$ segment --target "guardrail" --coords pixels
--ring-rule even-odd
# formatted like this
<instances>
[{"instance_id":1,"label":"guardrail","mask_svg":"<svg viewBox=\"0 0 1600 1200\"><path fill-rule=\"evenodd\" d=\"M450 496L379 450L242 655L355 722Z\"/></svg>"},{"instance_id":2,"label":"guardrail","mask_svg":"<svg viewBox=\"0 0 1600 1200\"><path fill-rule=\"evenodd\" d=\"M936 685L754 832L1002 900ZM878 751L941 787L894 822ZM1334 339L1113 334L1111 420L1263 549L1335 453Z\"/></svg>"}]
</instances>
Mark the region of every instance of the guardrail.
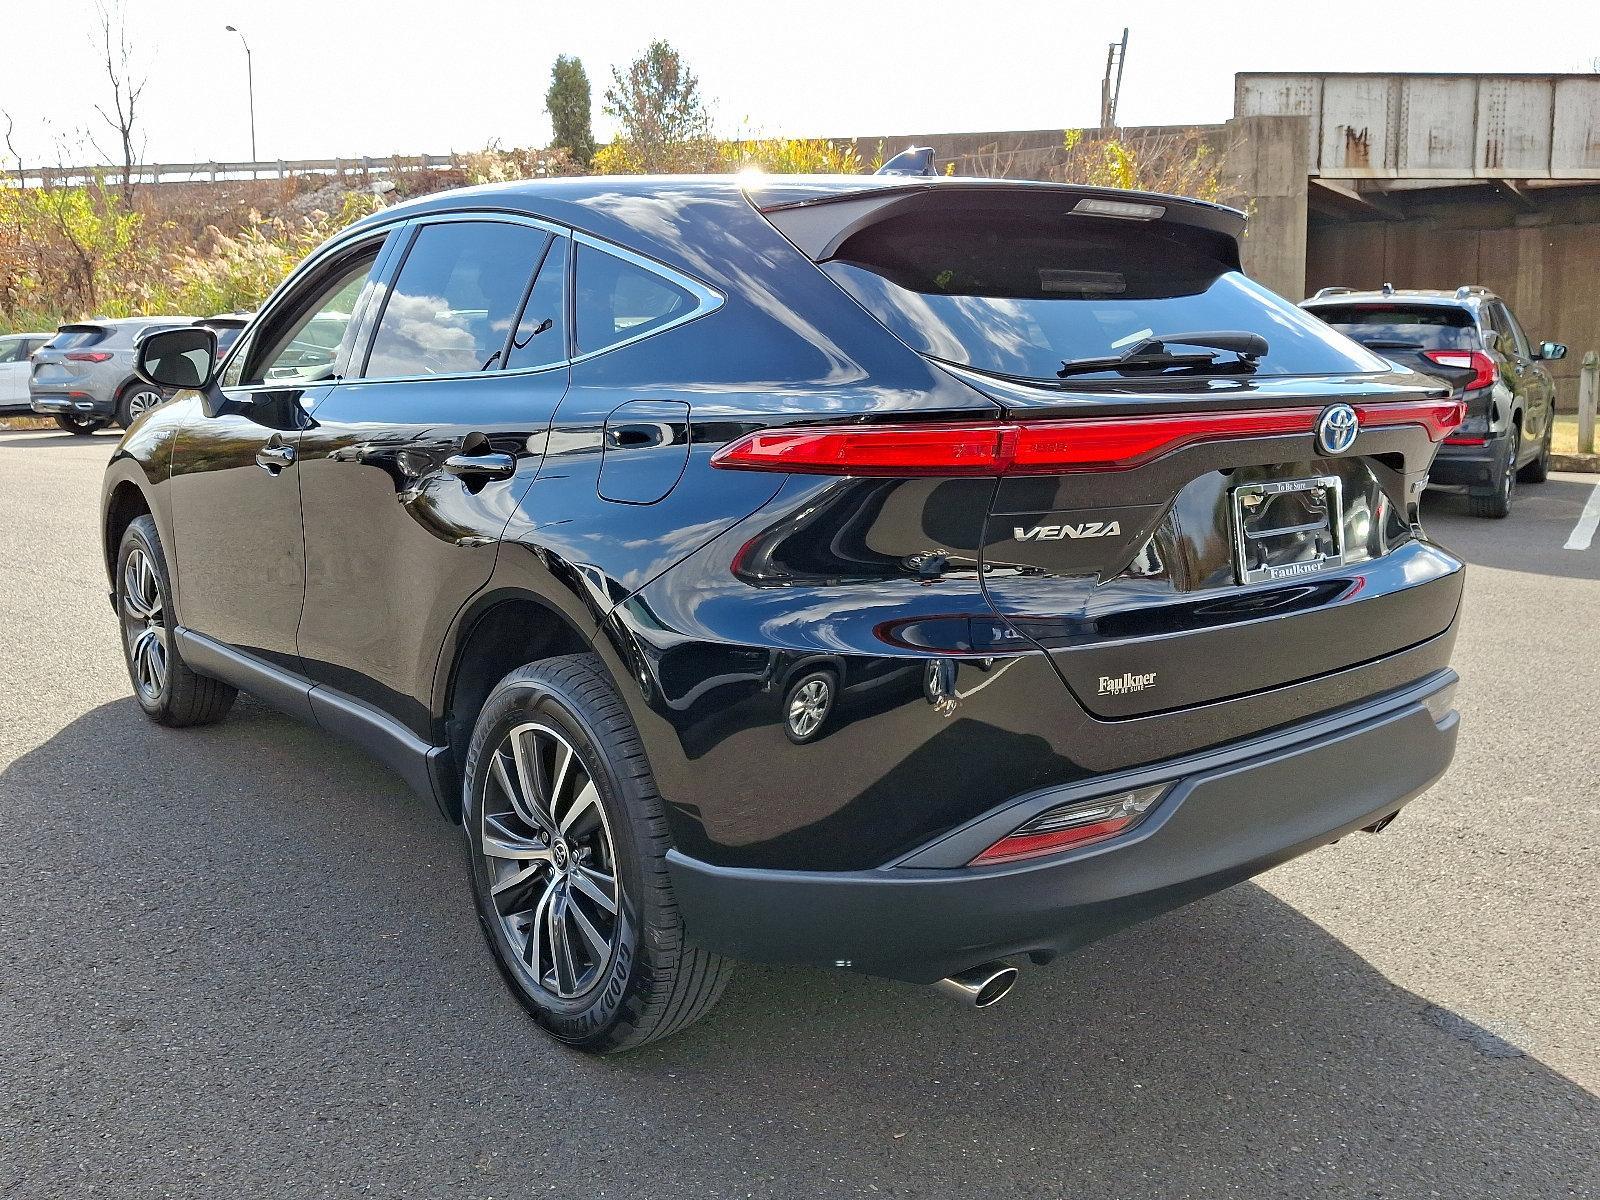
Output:
<instances>
[{"instance_id":1,"label":"guardrail","mask_svg":"<svg viewBox=\"0 0 1600 1200\"><path fill-rule=\"evenodd\" d=\"M139 164L130 169L134 182L150 184L291 177L295 175L319 174L332 176L354 174L383 177L417 172L456 169L464 165L463 157L455 154L427 155L231 162ZM121 182L124 172L121 166L99 165L91 166L18 166L4 172L5 181L25 186L67 186L98 180Z\"/></svg>"}]
</instances>

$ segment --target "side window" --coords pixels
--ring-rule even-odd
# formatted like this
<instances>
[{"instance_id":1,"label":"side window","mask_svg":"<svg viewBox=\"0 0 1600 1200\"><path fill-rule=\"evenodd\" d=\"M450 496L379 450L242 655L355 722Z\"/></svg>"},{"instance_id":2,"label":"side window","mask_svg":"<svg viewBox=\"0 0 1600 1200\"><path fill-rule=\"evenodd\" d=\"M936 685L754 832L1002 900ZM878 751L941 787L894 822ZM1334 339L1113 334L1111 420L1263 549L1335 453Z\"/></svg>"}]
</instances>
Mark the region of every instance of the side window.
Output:
<instances>
[{"instance_id":1,"label":"side window","mask_svg":"<svg viewBox=\"0 0 1600 1200\"><path fill-rule=\"evenodd\" d=\"M292 297L281 319L275 318L265 330L252 336L250 349L235 356L224 376L223 386L267 384L308 384L330 378L355 332L353 316L376 259L380 246L374 245L336 267L297 301Z\"/></svg>"},{"instance_id":2,"label":"side window","mask_svg":"<svg viewBox=\"0 0 1600 1200\"><path fill-rule=\"evenodd\" d=\"M492 371L499 364L528 281L550 240L550 234L526 225L488 221L459 221L423 225L413 242L383 308L363 374L370 379Z\"/></svg>"},{"instance_id":3,"label":"side window","mask_svg":"<svg viewBox=\"0 0 1600 1200\"><path fill-rule=\"evenodd\" d=\"M1531 359L1531 347L1525 334L1508 307L1501 303L1499 307L1503 315L1503 319L1512 339L1516 354L1523 359Z\"/></svg>"},{"instance_id":4,"label":"side window","mask_svg":"<svg viewBox=\"0 0 1600 1200\"><path fill-rule=\"evenodd\" d=\"M563 361L567 358L566 281L569 239L557 236L549 248L519 318L511 341L506 367L523 368L549 366Z\"/></svg>"},{"instance_id":5,"label":"side window","mask_svg":"<svg viewBox=\"0 0 1600 1200\"><path fill-rule=\"evenodd\" d=\"M237 342L231 354L226 356L226 365L220 377L220 387L227 388L239 386L242 380L244 363L250 355L252 338L246 337Z\"/></svg>"},{"instance_id":6,"label":"side window","mask_svg":"<svg viewBox=\"0 0 1600 1200\"><path fill-rule=\"evenodd\" d=\"M1497 302L1488 302L1483 308L1484 319L1491 331L1495 333L1495 350L1503 356L1510 357L1516 353L1515 341L1510 329L1503 307Z\"/></svg>"},{"instance_id":7,"label":"side window","mask_svg":"<svg viewBox=\"0 0 1600 1200\"><path fill-rule=\"evenodd\" d=\"M26 340L21 338L0 338L0 364L8 364L21 361L25 358Z\"/></svg>"},{"instance_id":8,"label":"side window","mask_svg":"<svg viewBox=\"0 0 1600 1200\"><path fill-rule=\"evenodd\" d=\"M659 274L583 243L577 247L575 298L576 349L580 354L593 352L647 333L694 312L698 302L693 294Z\"/></svg>"}]
</instances>

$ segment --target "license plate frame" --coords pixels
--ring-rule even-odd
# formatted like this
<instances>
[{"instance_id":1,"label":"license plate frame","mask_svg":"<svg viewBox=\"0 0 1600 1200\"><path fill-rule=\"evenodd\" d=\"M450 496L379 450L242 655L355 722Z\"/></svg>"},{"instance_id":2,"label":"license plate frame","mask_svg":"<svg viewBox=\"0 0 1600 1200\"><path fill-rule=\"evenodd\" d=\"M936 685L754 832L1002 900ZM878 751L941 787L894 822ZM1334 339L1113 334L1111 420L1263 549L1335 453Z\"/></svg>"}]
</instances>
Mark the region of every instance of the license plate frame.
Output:
<instances>
[{"instance_id":1,"label":"license plate frame","mask_svg":"<svg viewBox=\"0 0 1600 1200\"><path fill-rule=\"evenodd\" d=\"M1341 478L1331 475L1296 479L1263 481L1238 485L1230 492L1230 519L1236 574L1241 585L1301 578L1344 564L1345 548ZM1322 492L1323 520L1276 526L1260 524L1261 519L1270 511L1272 500L1283 495ZM1315 537L1314 556L1280 564L1260 561L1272 551L1271 542L1306 536Z\"/></svg>"}]
</instances>

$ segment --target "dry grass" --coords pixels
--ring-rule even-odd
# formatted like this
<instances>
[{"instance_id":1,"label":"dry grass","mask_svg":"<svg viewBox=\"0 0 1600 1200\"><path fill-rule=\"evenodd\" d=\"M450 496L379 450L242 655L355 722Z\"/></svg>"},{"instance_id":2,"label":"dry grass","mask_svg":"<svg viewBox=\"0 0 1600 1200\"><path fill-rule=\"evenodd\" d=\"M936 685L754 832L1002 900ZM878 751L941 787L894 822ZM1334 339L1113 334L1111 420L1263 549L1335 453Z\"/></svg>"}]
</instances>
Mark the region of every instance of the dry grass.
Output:
<instances>
[{"instance_id":1,"label":"dry grass","mask_svg":"<svg viewBox=\"0 0 1600 1200\"><path fill-rule=\"evenodd\" d=\"M52 418L35 416L10 416L0 418L0 429L11 430L38 430L56 428L56 423Z\"/></svg>"}]
</instances>

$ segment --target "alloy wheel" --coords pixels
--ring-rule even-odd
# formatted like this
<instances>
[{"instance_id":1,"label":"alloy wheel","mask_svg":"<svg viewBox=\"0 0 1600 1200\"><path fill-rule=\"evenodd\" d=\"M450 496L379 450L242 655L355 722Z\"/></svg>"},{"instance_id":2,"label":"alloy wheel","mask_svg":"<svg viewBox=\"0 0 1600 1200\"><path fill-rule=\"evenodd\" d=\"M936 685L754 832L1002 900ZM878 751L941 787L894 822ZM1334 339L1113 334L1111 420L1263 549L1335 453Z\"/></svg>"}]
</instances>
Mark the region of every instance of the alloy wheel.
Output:
<instances>
[{"instance_id":1,"label":"alloy wheel","mask_svg":"<svg viewBox=\"0 0 1600 1200\"><path fill-rule=\"evenodd\" d=\"M562 731L534 721L513 728L493 753L480 807L479 850L487 866L490 897L503 932L529 984L561 1000L570 1000L592 990L604 978L622 932L620 883L613 842L593 772Z\"/></svg>"},{"instance_id":2,"label":"alloy wheel","mask_svg":"<svg viewBox=\"0 0 1600 1200\"><path fill-rule=\"evenodd\" d=\"M128 552L123 569L121 608L125 644L133 680L142 700L151 705L158 703L165 687L168 671L168 648L162 597L154 566L143 548L136 545Z\"/></svg>"},{"instance_id":3,"label":"alloy wheel","mask_svg":"<svg viewBox=\"0 0 1600 1200\"><path fill-rule=\"evenodd\" d=\"M151 389L140 389L129 396L127 403L127 412L130 422L149 410L162 403L163 398L160 393Z\"/></svg>"},{"instance_id":4,"label":"alloy wheel","mask_svg":"<svg viewBox=\"0 0 1600 1200\"><path fill-rule=\"evenodd\" d=\"M790 696L787 715L789 731L795 740L805 740L814 736L826 718L832 702L832 690L827 678L819 675L803 682Z\"/></svg>"}]
</instances>

